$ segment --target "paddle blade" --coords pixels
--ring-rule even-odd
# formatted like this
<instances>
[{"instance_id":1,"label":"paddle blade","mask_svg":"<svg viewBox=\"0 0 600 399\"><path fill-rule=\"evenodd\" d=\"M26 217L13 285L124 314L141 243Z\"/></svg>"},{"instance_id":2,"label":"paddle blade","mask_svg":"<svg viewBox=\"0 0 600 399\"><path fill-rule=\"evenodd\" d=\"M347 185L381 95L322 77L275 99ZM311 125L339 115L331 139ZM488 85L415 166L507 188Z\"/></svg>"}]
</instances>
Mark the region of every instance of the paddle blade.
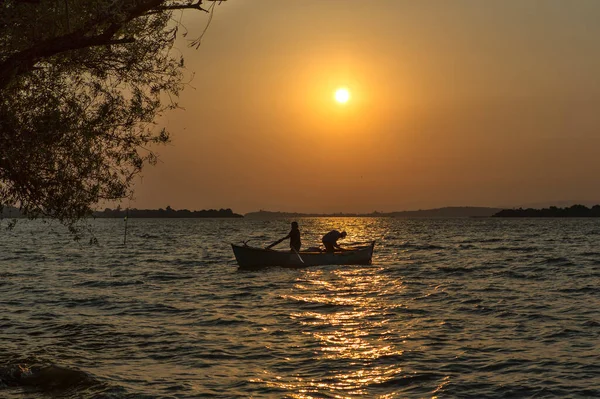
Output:
<instances>
[{"instance_id":1,"label":"paddle blade","mask_svg":"<svg viewBox=\"0 0 600 399\"><path fill-rule=\"evenodd\" d=\"M304 265L305 262L304 261L298 252L295 248L292 248L294 252L295 252L299 259Z\"/></svg>"}]
</instances>

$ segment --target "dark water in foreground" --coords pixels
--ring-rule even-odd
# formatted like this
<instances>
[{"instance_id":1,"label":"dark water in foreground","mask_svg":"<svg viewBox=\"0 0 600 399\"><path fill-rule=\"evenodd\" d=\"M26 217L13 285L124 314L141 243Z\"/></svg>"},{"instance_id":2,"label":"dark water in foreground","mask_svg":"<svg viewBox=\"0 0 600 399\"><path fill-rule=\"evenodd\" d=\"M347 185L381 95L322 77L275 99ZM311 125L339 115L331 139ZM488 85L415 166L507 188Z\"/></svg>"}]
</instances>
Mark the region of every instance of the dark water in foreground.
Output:
<instances>
[{"instance_id":1,"label":"dark water in foreground","mask_svg":"<svg viewBox=\"0 0 600 399\"><path fill-rule=\"evenodd\" d=\"M61 228L23 221L11 232L0 230L0 398L558 398L599 398L600 390L600 219L538 220L507 220L485 219L428 220L347 218L299 220L305 247L315 243L320 234L335 226L349 231L349 241L377 238L373 266L327 266L296 270L273 268L261 271L238 271L229 244L253 237L252 243L264 245L288 233L289 221L213 220L129 220L128 246L123 248L123 220L97 220L93 226L99 245L75 244Z\"/></svg>"}]
</instances>

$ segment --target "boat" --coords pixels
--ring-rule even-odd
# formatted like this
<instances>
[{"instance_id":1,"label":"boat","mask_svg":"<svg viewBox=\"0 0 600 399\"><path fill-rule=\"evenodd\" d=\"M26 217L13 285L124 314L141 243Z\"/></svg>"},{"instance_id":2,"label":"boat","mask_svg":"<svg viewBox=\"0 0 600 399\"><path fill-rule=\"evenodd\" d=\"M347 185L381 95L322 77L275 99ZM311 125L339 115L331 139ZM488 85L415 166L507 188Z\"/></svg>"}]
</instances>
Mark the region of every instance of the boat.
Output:
<instances>
[{"instance_id":1,"label":"boat","mask_svg":"<svg viewBox=\"0 0 600 399\"><path fill-rule=\"evenodd\" d=\"M316 251L312 250L296 252L297 251L282 251L253 247L246 245L241 245L231 244L237 262L240 268L257 268L274 266L291 267L300 267L324 265L367 265L371 263L375 242L374 240L367 245L345 248L341 251L331 252Z\"/></svg>"}]
</instances>

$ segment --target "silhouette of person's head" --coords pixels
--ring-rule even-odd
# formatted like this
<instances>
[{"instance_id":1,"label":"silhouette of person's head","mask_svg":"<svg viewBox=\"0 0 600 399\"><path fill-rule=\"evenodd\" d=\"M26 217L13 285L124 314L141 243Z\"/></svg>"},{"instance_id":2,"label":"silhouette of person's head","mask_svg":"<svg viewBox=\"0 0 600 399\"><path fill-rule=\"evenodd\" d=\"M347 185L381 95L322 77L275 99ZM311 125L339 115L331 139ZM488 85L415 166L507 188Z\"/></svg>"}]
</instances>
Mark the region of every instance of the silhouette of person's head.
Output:
<instances>
[{"instance_id":1,"label":"silhouette of person's head","mask_svg":"<svg viewBox=\"0 0 600 399\"><path fill-rule=\"evenodd\" d=\"M291 223L292 230L293 229L298 229L298 223L294 221L294 222Z\"/></svg>"},{"instance_id":2,"label":"silhouette of person's head","mask_svg":"<svg viewBox=\"0 0 600 399\"><path fill-rule=\"evenodd\" d=\"M341 234L341 238L345 238L347 235L346 231L342 231Z\"/></svg>"}]
</instances>

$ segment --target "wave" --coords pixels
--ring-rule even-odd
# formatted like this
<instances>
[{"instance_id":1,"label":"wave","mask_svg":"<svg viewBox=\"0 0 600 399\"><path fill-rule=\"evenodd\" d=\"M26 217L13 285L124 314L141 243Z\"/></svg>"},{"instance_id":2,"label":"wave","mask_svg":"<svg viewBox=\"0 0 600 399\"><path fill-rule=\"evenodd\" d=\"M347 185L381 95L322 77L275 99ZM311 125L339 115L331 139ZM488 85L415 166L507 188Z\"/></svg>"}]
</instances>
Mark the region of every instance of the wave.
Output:
<instances>
[{"instance_id":1,"label":"wave","mask_svg":"<svg viewBox=\"0 0 600 399\"><path fill-rule=\"evenodd\" d=\"M431 381L435 381L443 379L443 375L436 373L413 373L413 374L392 378L388 380L381 382L376 382L366 385L372 387L406 387L415 384L422 384Z\"/></svg>"},{"instance_id":2,"label":"wave","mask_svg":"<svg viewBox=\"0 0 600 399\"><path fill-rule=\"evenodd\" d=\"M473 269L465 267L457 266L439 266L438 270L447 274L454 275L459 275L471 273L473 272Z\"/></svg>"},{"instance_id":3,"label":"wave","mask_svg":"<svg viewBox=\"0 0 600 399\"><path fill-rule=\"evenodd\" d=\"M160 239L165 238L164 236L152 234L147 233L143 233L138 235L139 238L148 239Z\"/></svg>"},{"instance_id":4,"label":"wave","mask_svg":"<svg viewBox=\"0 0 600 399\"><path fill-rule=\"evenodd\" d=\"M499 371L501 370L505 372L509 369L519 368L526 365L531 363L530 361L523 359L509 359L505 360L496 362L479 367L478 371L488 372L493 371Z\"/></svg>"},{"instance_id":5,"label":"wave","mask_svg":"<svg viewBox=\"0 0 600 399\"><path fill-rule=\"evenodd\" d=\"M433 244L419 244L407 242L405 242L397 245L396 247L401 248L406 248L418 250L428 250L441 249L445 249L445 247Z\"/></svg>"},{"instance_id":6,"label":"wave","mask_svg":"<svg viewBox=\"0 0 600 399\"><path fill-rule=\"evenodd\" d=\"M582 325L586 327L600 327L600 322L592 320L585 321Z\"/></svg>"},{"instance_id":7,"label":"wave","mask_svg":"<svg viewBox=\"0 0 600 399\"><path fill-rule=\"evenodd\" d=\"M481 238L483 239L466 239L459 242L462 244L467 244L484 243L488 243L501 242L505 240L501 238L491 238L485 239Z\"/></svg>"},{"instance_id":8,"label":"wave","mask_svg":"<svg viewBox=\"0 0 600 399\"><path fill-rule=\"evenodd\" d=\"M549 257L545 259L538 262L538 264L563 265L561 266L571 266L576 265L568 259L563 257Z\"/></svg>"},{"instance_id":9,"label":"wave","mask_svg":"<svg viewBox=\"0 0 600 399\"><path fill-rule=\"evenodd\" d=\"M584 332L580 330L573 329L567 328L565 328L558 331L553 332L543 336L542 338L544 341L555 342L556 339L572 338L577 336L584 335Z\"/></svg>"},{"instance_id":10,"label":"wave","mask_svg":"<svg viewBox=\"0 0 600 399\"><path fill-rule=\"evenodd\" d=\"M89 373L78 369L50 363L37 362L33 359L21 359L9 361L5 364L0 366L0 387L20 388L36 392L55 395L60 393L62 397L71 397L75 398L80 397L81 392L94 387L103 390L107 388L107 386Z\"/></svg>"},{"instance_id":11,"label":"wave","mask_svg":"<svg viewBox=\"0 0 600 399\"><path fill-rule=\"evenodd\" d=\"M495 247L483 248L485 250L496 251L501 252L499 251L516 252L533 252L540 251L540 248L531 246L499 246Z\"/></svg>"},{"instance_id":12,"label":"wave","mask_svg":"<svg viewBox=\"0 0 600 399\"><path fill-rule=\"evenodd\" d=\"M79 283L74 284L74 286L87 287L103 288L128 286L135 285L141 285L145 283L141 280L109 281L95 281L87 281Z\"/></svg>"},{"instance_id":13,"label":"wave","mask_svg":"<svg viewBox=\"0 0 600 399\"><path fill-rule=\"evenodd\" d=\"M594 286L583 286L585 287L573 288L563 288L556 291L563 293L576 294L594 294L598 292L598 287Z\"/></svg>"}]
</instances>

